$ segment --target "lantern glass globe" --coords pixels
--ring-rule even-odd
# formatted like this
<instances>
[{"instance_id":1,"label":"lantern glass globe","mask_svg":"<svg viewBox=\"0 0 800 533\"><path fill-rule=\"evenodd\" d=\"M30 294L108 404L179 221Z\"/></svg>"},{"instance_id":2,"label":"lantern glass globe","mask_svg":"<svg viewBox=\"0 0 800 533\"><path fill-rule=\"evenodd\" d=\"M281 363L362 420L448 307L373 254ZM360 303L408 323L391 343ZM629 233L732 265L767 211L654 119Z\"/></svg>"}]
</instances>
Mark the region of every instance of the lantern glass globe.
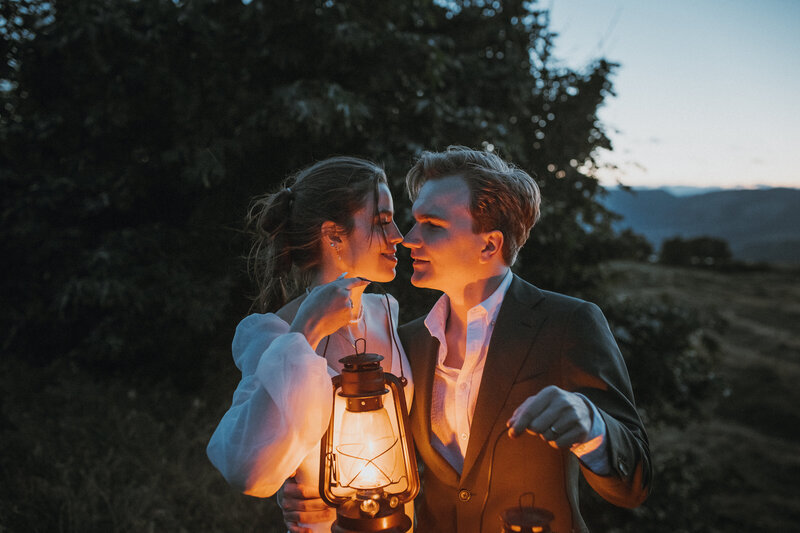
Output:
<instances>
[{"instance_id":1,"label":"lantern glass globe","mask_svg":"<svg viewBox=\"0 0 800 533\"><path fill-rule=\"evenodd\" d=\"M377 489L388 486L397 481L394 476L403 471L403 460L398 437L394 433L392 423L385 409L381 408L376 410L363 412L353 412L345 410L342 415L339 443L336 447L339 472L339 479L343 486L362 490Z\"/></svg>"}]
</instances>

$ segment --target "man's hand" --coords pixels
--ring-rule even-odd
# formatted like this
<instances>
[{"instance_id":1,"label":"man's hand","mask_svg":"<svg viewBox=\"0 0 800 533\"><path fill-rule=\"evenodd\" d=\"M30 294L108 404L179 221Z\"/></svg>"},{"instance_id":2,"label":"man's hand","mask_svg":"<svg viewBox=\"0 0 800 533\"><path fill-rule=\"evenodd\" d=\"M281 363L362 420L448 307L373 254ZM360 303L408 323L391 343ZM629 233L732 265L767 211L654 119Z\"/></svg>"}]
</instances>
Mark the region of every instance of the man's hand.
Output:
<instances>
[{"instance_id":1,"label":"man's hand","mask_svg":"<svg viewBox=\"0 0 800 533\"><path fill-rule=\"evenodd\" d=\"M592 423L592 415L589 408L581 397L577 395L554 386L548 386L535 395L529 397L517 408L507 423L509 437L514 438L522 435L524 431L537 435L548 442L553 448L569 448L576 444L583 444L588 438Z\"/></svg>"},{"instance_id":2,"label":"man's hand","mask_svg":"<svg viewBox=\"0 0 800 533\"><path fill-rule=\"evenodd\" d=\"M291 533L305 533L311 531L307 528L302 527L297 524L311 524L323 522L330 522L336 518L335 509L327 505L320 497L318 487L298 484L294 477L289 477L284 483L278 494L277 500L281 508L286 525Z\"/></svg>"}]
</instances>

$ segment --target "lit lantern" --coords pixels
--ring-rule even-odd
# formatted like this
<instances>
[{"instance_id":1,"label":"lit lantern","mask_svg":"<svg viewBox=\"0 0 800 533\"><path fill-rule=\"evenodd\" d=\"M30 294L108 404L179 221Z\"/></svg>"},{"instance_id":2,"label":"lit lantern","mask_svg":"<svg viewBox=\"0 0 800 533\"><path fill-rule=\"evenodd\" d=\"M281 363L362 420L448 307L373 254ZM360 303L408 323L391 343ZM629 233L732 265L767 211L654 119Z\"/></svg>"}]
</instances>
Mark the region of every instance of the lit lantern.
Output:
<instances>
[{"instance_id":1,"label":"lit lantern","mask_svg":"<svg viewBox=\"0 0 800 533\"><path fill-rule=\"evenodd\" d=\"M411 526L411 519L404 513L404 504L414 499L420 487L413 442L409 431L408 412L400 380L392 374L383 372L380 362L384 358L378 354L357 353L339 360L344 366L340 375L333 377L334 406L328 430L321 442L320 493L325 502L337 508L337 519L331 531L340 533L368 531L372 532L399 533L407 531Z\"/></svg>"}]
</instances>

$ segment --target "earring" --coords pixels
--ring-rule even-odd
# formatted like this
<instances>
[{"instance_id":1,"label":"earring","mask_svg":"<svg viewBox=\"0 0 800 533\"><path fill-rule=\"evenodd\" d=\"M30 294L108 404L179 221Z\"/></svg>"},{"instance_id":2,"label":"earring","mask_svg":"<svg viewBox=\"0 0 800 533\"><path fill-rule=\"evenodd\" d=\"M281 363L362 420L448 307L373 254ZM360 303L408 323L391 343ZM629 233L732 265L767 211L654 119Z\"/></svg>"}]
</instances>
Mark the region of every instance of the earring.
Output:
<instances>
[{"instance_id":1,"label":"earring","mask_svg":"<svg viewBox=\"0 0 800 533\"><path fill-rule=\"evenodd\" d=\"M339 247L333 242L332 243L331 241L330 246L335 248L339 261L342 261L342 258Z\"/></svg>"}]
</instances>

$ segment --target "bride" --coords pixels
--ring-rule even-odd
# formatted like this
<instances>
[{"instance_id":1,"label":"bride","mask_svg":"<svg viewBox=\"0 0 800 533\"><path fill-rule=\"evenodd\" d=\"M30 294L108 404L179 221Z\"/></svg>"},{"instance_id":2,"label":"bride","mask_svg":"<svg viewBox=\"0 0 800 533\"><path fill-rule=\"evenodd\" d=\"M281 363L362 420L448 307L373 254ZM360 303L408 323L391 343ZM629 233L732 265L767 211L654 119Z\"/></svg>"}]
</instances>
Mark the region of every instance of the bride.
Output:
<instances>
[{"instance_id":1,"label":"bride","mask_svg":"<svg viewBox=\"0 0 800 533\"><path fill-rule=\"evenodd\" d=\"M249 495L269 498L287 482L295 498L303 499L303 513L288 512L284 515L290 530L329 532L336 514L319 498L319 444L329 422L332 406L331 377L341 370L340 358L353 353L356 339L366 339L366 351L384 355L383 370L409 379L404 391L410 407L413 390L409 366L396 333L399 306L393 296L364 293L369 282L389 282L395 277L396 247L403 239L394 221L393 203L384 171L372 162L350 157L337 157L320 161L290 177L279 191L255 199L248 214L248 227L254 234L249 263L259 291L252 306L256 312L245 317L238 325L232 343L233 360L243 375L233 395L232 404L214 432L206 449L209 459L231 485Z\"/></svg>"}]
</instances>

